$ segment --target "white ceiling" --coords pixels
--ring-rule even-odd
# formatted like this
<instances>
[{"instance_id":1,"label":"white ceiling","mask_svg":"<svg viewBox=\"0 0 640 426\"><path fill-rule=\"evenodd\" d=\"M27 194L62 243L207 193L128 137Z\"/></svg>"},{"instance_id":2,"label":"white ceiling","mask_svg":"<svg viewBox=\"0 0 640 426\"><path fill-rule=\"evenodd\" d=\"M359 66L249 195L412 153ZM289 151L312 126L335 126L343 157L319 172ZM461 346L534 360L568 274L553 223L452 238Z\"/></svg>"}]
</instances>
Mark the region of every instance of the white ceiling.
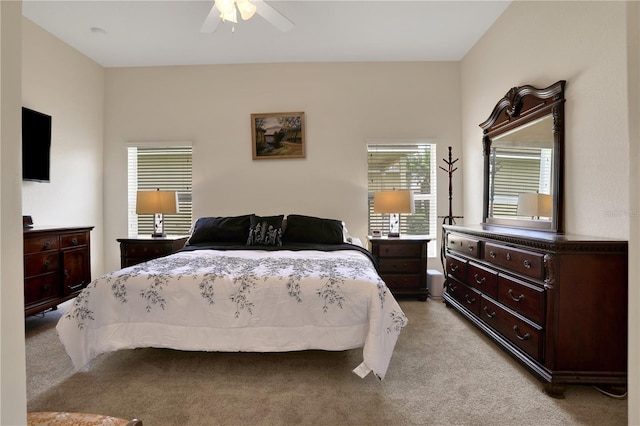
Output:
<instances>
[{"instance_id":1,"label":"white ceiling","mask_svg":"<svg viewBox=\"0 0 640 426\"><path fill-rule=\"evenodd\" d=\"M462 58L508 6L511 1L501 0L496 1L364 0L347 1L329 0L265 1L296 24L290 32L281 32L258 14L248 21L238 21L233 32L231 22L220 23L214 33L201 33L200 29L212 6L214 1L189 0L159 1L136 0L120 1L116 0L96 1L23 0L23 15L104 67L291 62L392 61L456 61ZM97 32L91 28L100 28L105 32Z\"/></svg>"}]
</instances>

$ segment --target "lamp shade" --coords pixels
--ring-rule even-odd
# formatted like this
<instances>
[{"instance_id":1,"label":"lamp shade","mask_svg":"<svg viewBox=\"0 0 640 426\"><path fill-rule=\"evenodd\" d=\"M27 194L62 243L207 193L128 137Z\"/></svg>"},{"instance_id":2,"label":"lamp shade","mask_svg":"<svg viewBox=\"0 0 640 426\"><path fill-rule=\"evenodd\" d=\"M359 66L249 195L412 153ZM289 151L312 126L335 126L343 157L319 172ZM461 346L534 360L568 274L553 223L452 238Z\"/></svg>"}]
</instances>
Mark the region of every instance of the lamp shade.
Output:
<instances>
[{"instance_id":1,"label":"lamp shade","mask_svg":"<svg viewBox=\"0 0 640 426\"><path fill-rule=\"evenodd\" d=\"M535 193L521 193L518 196L517 216L538 217L551 217L552 213L552 195Z\"/></svg>"},{"instance_id":2,"label":"lamp shade","mask_svg":"<svg viewBox=\"0 0 640 426\"><path fill-rule=\"evenodd\" d=\"M374 193L374 198L373 213L414 213L414 205L413 192L408 190L393 190L391 191L379 191Z\"/></svg>"},{"instance_id":3,"label":"lamp shade","mask_svg":"<svg viewBox=\"0 0 640 426\"><path fill-rule=\"evenodd\" d=\"M154 191L138 191L137 193L136 214L173 214L178 213L178 208L177 191L164 191L156 190Z\"/></svg>"}]
</instances>

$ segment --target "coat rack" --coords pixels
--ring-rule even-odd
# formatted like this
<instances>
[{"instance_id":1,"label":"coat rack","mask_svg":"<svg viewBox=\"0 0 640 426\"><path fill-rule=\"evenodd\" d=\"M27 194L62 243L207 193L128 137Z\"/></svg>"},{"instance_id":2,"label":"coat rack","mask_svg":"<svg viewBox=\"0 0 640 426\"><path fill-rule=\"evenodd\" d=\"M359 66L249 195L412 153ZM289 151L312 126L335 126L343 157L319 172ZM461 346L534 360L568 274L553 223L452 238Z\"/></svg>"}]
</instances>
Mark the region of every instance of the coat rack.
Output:
<instances>
[{"instance_id":1,"label":"coat rack","mask_svg":"<svg viewBox=\"0 0 640 426\"><path fill-rule=\"evenodd\" d=\"M439 168L443 170L448 173L449 179L449 212L447 216L438 216L439 218L443 218L443 224L454 225L456 218L463 218L463 216L454 216L452 210L452 196L453 192L452 185L452 177L453 173L457 170L457 167L454 168L453 166L459 159L452 160L452 148L450 145L448 148L448 159L442 159L448 166L448 168L441 167Z\"/></svg>"}]
</instances>

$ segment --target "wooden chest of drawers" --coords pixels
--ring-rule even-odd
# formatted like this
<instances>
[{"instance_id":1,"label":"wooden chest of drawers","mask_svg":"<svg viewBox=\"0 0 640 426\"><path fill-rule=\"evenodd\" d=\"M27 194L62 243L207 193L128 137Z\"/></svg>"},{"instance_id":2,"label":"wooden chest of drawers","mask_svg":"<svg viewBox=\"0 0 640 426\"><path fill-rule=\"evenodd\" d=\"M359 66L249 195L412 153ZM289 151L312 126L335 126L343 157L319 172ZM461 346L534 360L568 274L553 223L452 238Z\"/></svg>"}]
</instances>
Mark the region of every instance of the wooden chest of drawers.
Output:
<instances>
[{"instance_id":1,"label":"wooden chest of drawers","mask_svg":"<svg viewBox=\"0 0 640 426\"><path fill-rule=\"evenodd\" d=\"M120 243L121 259L121 268L135 265L153 259L171 254L184 247L189 236L168 236L159 238L139 236L137 237L116 239Z\"/></svg>"},{"instance_id":2,"label":"wooden chest of drawers","mask_svg":"<svg viewBox=\"0 0 640 426\"><path fill-rule=\"evenodd\" d=\"M67 228L33 228L25 229L23 235L24 259L24 281L25 317L55 307L64 301L74 297L91 281L90 260L90 232L94 227L69 227Z\"/></svg>"},{"instance_id":3,"label":"wooden chest of drawers","mask_svg":"<svg viewBox=\"0 0 640 426\"><path fill-rule=\"evenodd\" d=\"M627 242L580 236L576 236L485 226L465 227L444 225L443 237L444 268L446 281L444 298L447 305L457 310L541 379L547 392L554 396L562 396L566 384L585 384L626 386L627 366L627 279L628 254Z\"/></svg>"},{"instance_id":4,"label":"wooden chest of drawers","mask_svg":"<svg viewBox=\"0 0 640 426\"><path fill-rule=\"evenodd\" d=\"M406 236L398 238L379 238L369 237L371 252L378 262L378 271L388 287L395 296L414 296L421 300L426 300L428 294L426 281L427 261L427 246L429 239L422 236Z\"/></svg>"}]
</instances>

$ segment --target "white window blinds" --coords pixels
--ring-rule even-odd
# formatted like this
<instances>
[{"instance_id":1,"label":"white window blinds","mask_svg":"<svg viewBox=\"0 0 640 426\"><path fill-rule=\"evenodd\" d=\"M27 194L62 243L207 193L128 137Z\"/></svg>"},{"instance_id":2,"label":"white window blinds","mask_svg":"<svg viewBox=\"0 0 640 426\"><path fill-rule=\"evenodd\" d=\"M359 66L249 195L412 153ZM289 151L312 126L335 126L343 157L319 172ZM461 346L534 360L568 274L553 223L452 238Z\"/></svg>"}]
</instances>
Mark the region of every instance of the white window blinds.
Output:
<instances>
[{"instance_id":1,"label":"white window blinds","mask_svg":"<svg viewBox=\"0 0 640 426\"><path fill-rule=\"evenodd\" d=\"M373 192L384 190L410 190L414 192L415 210L414 214L404 214L400 216L400 233L407 235L426 235L436 239L436 220L437 216L436 203L436 185L435 144L424 143L382 144L376 143L367 145L368 153L368 191L369 235L372 229L382 230L383 235L389 232L389 214L373 214Z\"/></svg>"},{"instance_id":2,"label":"white window blinds","mask_svg":"<svg viewBox=\"0 0 640 426\"><path fill-rule=\"evenodd\" d=\"M190 231L192 219L192 146L164 146L158 147L146 146L128 146L128 208L129 236L141 235L154 233L153 215L136 215L136 194L138 190L159 190L178 191L179 213L164 215L164 230L166 234L185 235Z\"/></svg>"}]
</instances>

